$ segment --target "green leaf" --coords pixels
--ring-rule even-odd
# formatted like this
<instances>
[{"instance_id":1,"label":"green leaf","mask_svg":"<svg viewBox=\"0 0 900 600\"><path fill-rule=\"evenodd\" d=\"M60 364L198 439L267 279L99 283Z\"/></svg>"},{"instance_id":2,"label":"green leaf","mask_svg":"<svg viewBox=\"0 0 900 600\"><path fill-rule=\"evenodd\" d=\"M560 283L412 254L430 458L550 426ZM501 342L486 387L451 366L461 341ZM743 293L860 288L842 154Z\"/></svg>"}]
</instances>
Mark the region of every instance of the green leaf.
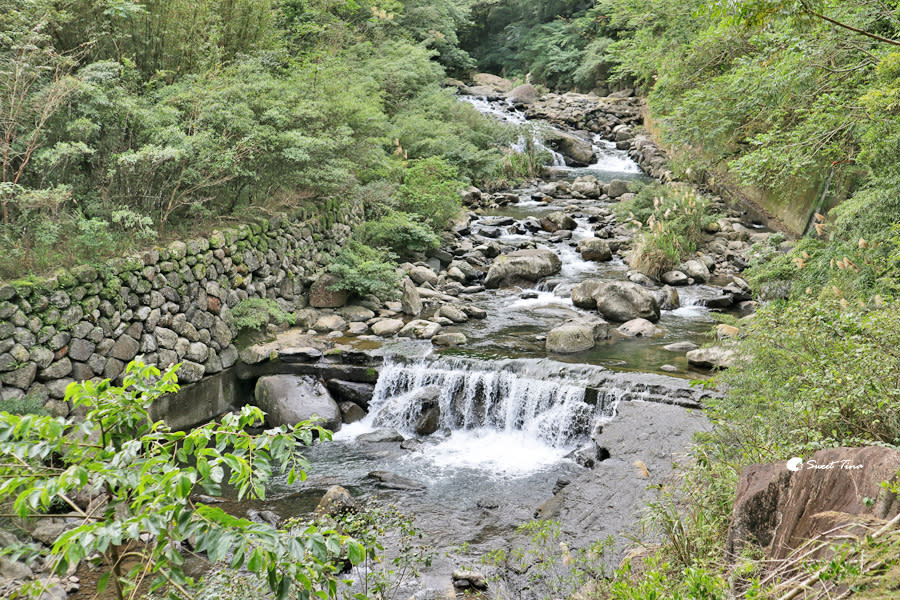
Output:
<instances>
[{"instance_id":1,"label":"green leaf","mask_svg":"<svg viewBox=\"0 0 900 600\"><path fill-rule=\"evenodd\" d=\"M354 541L350 541L348 544L348 558L352 565L357 565L363 563L366 557L366 551L363 545Z\"/></svg>"}]
</instances>

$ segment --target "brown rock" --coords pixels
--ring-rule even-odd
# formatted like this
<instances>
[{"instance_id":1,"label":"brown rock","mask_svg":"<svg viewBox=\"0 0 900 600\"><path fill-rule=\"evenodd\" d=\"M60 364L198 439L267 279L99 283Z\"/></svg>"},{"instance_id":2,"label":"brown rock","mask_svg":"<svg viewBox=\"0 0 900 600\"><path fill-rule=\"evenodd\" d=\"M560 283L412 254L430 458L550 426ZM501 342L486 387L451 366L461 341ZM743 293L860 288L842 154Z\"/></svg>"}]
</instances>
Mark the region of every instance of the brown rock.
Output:
<instances>
[{"instance_id":1,"label":"brown rock","mask_svg":"<svg viewBox=\"0 0 900 600\"><path fill-rule=\"evenodd\" d=\"M309 292L309 305L315 308L337 308L345 305L347 301L347 293L342 291L333 291L329 287L340 281L340 279L337 275L326 273L318 278L312 285Z\"/></svg>"}]
</instances>

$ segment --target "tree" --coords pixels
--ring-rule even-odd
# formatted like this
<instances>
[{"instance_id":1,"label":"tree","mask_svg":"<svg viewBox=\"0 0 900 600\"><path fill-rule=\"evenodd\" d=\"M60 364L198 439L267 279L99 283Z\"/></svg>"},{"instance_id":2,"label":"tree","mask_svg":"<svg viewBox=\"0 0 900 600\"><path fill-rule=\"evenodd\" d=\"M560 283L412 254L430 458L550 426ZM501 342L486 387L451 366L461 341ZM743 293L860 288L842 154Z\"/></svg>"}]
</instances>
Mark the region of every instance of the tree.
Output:
<instances>
[{"instance_id":1,"label":"tree","mask_svg":"<svg viewBox=\"0 0 900 600\"><path fill-rule=\"evenodd\" d=\"M81 524L61 534L50 549L41 551L57 573L64 573L71 566L87 559L103 571L98 592L112 584L118 599L134 598L141 583L151 579L153 589L165 587L172 598L191 598L194 581L183 573L183 548L205 553L212 564L225 563L232 569L243 568L265 580L277 598L334 597L337 593L338 560L356 564L365 560L366 548L347 536L312 526L295 525L290 531L236 517L196 499L198 490L218 496L225 481L236 489L238 498L265 498L266 483L276 472L286 472L289 483L305 476L306 461L296 450L313 442L314 434L328 440L331 433L308 422L252 434L246 428L262 425L263 413L251 405L191 431L173 431L162 421L152 422L148 410L154 399L178 389L174 365L163 374L154 367L132 362L127 368L122 387L113 386L110 381L74 383L67 388L66 400L87 410L84 420L0 413L0 502L11 503L20 519L44 519L68 510ZM28 552L23 548L13 552L14 559Z\"/></svg>"},{"instance_id":2,"label":"tree","mask_svg":"<svg viewBox=\"0 0 900 600\"><path fill-rule=\"evenodd\" d=\"M4 224L9 224L12 218L10 204L17 201L24 191L20 183L36 150L42 146L44 130L49 120L63 105L67 97L77 88L78 81L68 75L73 65L72 59L58 54L43 30L46 22L24 24L1 31L0 36L0 212Z\"/></svg>"}]
</instances>

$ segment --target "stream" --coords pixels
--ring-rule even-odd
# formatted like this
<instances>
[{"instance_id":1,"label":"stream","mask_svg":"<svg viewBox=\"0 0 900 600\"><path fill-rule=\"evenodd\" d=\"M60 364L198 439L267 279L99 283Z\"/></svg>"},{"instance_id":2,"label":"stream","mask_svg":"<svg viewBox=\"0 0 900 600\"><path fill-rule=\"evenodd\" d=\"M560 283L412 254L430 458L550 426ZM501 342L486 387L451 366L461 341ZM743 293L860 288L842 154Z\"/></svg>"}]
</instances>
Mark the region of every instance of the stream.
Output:
<instances>
[{"instance_id":1,"label":"stream","mask_svg":"<svg viewBox=\"0 0 900 600\"><path fill-rule=\"evenodd\" d=\"M437 350L428 340L390 339L381 346L386 359L365 419L342 428L331 443L314 445L306 454L312 464L306 481L291 485L277 479L266 502L243 507L270 510L283 517L312 511L324 491L334 484L347 488L357 499L393 504L413 518L425 541L438 550L433 563L410 589L421 592L414 597L445 597L451 571L462 566L479 568L479 557L490 551L508 547L518 525L535 517L536 509L569 481L589 476L591 471L575 455L615 417L621 400L635 405L669 401L655 396L643 383L666 374L665 380L688 388L687 380L706 376L689 368L683 353L668 352L662 346L683 340L703 344L715 322L702 300L722 293L715 285L679 286L680 308L663 311L658 324L666 333L654 338L623 339L614 335L587 352L565 355L548 354L544 343L547 332L567 319L589 313L572 305L571 287L586 279L626 280L628 267L618 254L609 262L585 261L576 249L579 240L592 236L592 209L607 207L603 201L570 199L543 201L535 186L512 190L519 202L480 213L468 225L475 244L493 240L505 248L533 244L553 249L562 261L561 273L540 281L534 289L506 288L482 291L466 297L488 316L444 329L463 333L469 342L459 348ZM560 154L554 153L553 177L570 180L590 174L604 184L612 180L649 180L624 151L594 135L595 164L581 168L568 168ZM543 231L515 230L513 222L563 209L578 223L567 240ZM416 439L414 425L423 390L432 390L441 411L436 433ZM621 506L604 506L619 518L612 531L624 531L635 520L631 513L648 484L638 482L636 491L621 494ZM463 96L478 109L512 123L525 124L524 115L505 103ZM390 489L368 475L373 471L387 471L423 484L420 491ZM398 431L413 442L364 442L358 436L387 429ZM571 522L562 525L583 542L601 533ZM688 411L675 407L663 407L674 415ZM534 126L535 143L540 143L540 126ZM647 465L658 472L670 466ZM616 474L632 467L623 462ZM675 419L661 412L663 421Z\"/></svg>"}]
</instances>

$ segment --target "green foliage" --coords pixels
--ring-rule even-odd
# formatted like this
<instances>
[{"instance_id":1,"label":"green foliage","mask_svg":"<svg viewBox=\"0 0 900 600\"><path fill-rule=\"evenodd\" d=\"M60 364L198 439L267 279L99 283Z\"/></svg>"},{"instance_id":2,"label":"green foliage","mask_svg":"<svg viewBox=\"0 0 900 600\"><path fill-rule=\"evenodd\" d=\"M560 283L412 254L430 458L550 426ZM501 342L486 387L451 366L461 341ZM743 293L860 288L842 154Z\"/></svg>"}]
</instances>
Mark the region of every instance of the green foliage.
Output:
<instances>
[{"instance_id":1,"label":"green foliage","mask_svg":"<svg viewBox=\"0 0 900 600\"><path fill-rule=\"evenodd\" d=\"M900 367L897 309L891 304L862 305L834 299L772 304L762 309L746 327L748 335L737 350L754 359L722 373L719 378L730 390L723 400L712 402L710 414L716 424L715 448L720 455L743 463L781 460L785 456L802 456L824 447L900 443L900 421L892 406L898 401L895 383Z\"/></svg>"},{"instance_id":2,"label":"green foliage","mask_svg":"<svg viewBox=\"0 0 900 600\"><path fill-rule=\"evenodd\" d=\"M295 321L295 317L282 309L274 300L267 298L247 298L237 303L230 311L231 324L239 331L247 329L259 331L263 330L271 323L292 325Z\"/></svg>"},{"instance_id":3,"label":"green foliage","mask_svg":"<svg viewBox=\"0 0 900 600\"><path fill-rule=\"evenodd\" d=\"M639 230L630 258L630 265L635 269L655 278L676 266L692 254L701 238L706 215L707 202L693 191L664 186L649 185L643 188L632 201L617 209L617 213L623 216L627 213L629 219ZM653 197L652 205L648 205L649 199L657 191L663 195Z\"/></svg>"},{"instance_id":4,"label":"green foliage","mask_svg":"<svg viewBox=\"0 0 900 600\"><path fill-rule=\"evenodd\" d=\"M298 0L279 2L165 1L146 5L123 1L101 3L67 2L64 10L48 0L7 0L0 8L9 17L0 24L0 101L0 122L10 123L0 136L2 167L0 187L0 276L9 278L136 249L156 236L195 235L209 218L257 211L259 206L320 210L358 185L383 179L401 183L406 159L442 158L463 177L481 181L496 176L502 157L499 146L515 134L439 88L445 74L438 60L461 69L471 64L455 42L455 28L466 20L468 2L325 2Z\"/></svg>"},{"instance_id":5,"label":"green foliage","mask_svg":"<svg viewBox=\"0 0 900 600\"><path fill-rule=\"evenodd\" d=\"M331 272L341 277L340 281L333 285L332 289L339 291L344 291L360 297L371 294L381 297L390 297L396 293L399 279L394 255L386 251L373 248L355 241L349 241L340 251L328 268Z\"/></svg>"},{"instance_id":6,"label":"green foliage","mask_svg":"<svg viewBox=\"0 0 900 600\"><path fill-rule=\"evenodd\" d=\"M421 220L403 212L392 211L374 221L370 221L364 224L359 235L363 242L373 247L388 249L401 258L407 258L430 249L434 249L440 246L440 238L425 224Z\"/></svg>"},{"instance_id":7,"label":"green foliage","mask_svg":"<svg viewBox=\"0 0 900 600\"><path fill-rule=\"evenodd\" d=\"M361 600L369 598L396 598L405 584L421 574L420 569L431 565L435 555L434 549L423 542L423 536L415 527L411 519L401 513L392 505L342 515L336 519L340 529L358 541L364 554L354 556L353 565L354 577L361 587L359 594L353 596L354 600ZM385 549L382 542L391 539L391 560L381 560L380 556Z\"/></svg>"},{"instance_id":8,"label":"green foliage","mask_svg":"<svg viewBox=\"0 0 900 600\"><path fill-rule=\"evenodd\" d=\"M331 433L307 423L250 434L245 430L263 424L263 413L251 405L189 432L172 430L162 422L153 422L148 411L154 399L177 390L175 366L162 374L157 369L134 362L127 367L122 387L113 386L109 380L69 385L65 399L86 412L83 420L0 413L0 500L22 518L40 518L61 505L72 511L79 524L61 534L49 550L12 549L12 557L38 552L54 572L65 573L69 567L87 559L103 574L98 583L98 593L109 585L121 600L148 578L153 578L153 590L164 586L172 598L187 598L196 583L184 574L180 546L187 543L214 563L235 570L243 568L262 580L277 598L336 596L338 560L359 558L362 552L358 542L332 531L309 527L284 530L238 518L193 499L198 490L218 496L226 483L237 491L238 498L265 498L267 480L284 471L289 482L303 476L307 463L296 451L312 442L314 433L327 440Z\"/></svg>"},{"instance_id":9,"label":"green foliage","mask_svg":"<svg viewBox=\"0 0 900 600\"><path fill-rule=\"evenodd\" d=\"M439 231L449 228L451 222L461 209L461 200L458 192L464 183L459 177L458 170L444 159L437 156L411 162L398 193L397 208L402 211L416 215L431 226L434 230Z\"/></svg>"}]
</instances>

